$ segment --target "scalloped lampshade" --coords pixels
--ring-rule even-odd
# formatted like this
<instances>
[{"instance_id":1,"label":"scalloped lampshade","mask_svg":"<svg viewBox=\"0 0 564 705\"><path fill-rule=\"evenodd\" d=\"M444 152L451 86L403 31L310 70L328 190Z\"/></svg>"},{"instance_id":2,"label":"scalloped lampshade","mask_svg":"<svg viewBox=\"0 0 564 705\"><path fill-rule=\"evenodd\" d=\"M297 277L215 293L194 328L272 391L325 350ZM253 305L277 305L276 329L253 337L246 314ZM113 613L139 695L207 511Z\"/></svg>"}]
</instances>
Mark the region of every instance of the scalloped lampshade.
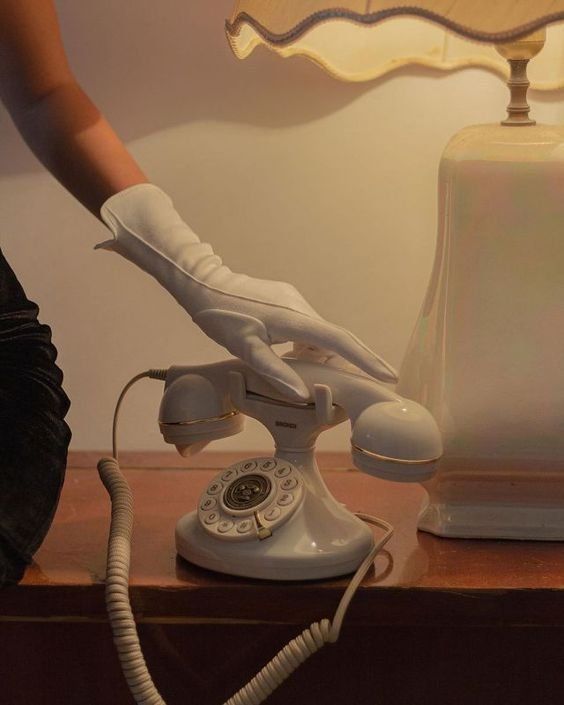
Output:
<instances>
[{"instance_id":1,"label":"scalloped lampshade","mask_svg":"<svg viewBox=\"0 0 564 705\"><path fill-rule=\"evenodd\" d=\"M508 74L507 64L492 47L491 42L505 42L544 26L564 19L564 0L518 0L476 1L426 0L404 6L384 0L345 0L334 6L323 0L290 0L268 3L263 0L239 0L226 24L226 31L231 47L238 58L246 58L258 45L264 45L282 56L303 55L319 64L334 77L349 81L365 81L381 76L405 64L416 64L444 70L459 69L469 65L480 66L494 71L506 78ZM564 87L564 26L551 26L545 47L530 67L529 78L534 89L549 90Z\"/></svg>"}]
</instances>

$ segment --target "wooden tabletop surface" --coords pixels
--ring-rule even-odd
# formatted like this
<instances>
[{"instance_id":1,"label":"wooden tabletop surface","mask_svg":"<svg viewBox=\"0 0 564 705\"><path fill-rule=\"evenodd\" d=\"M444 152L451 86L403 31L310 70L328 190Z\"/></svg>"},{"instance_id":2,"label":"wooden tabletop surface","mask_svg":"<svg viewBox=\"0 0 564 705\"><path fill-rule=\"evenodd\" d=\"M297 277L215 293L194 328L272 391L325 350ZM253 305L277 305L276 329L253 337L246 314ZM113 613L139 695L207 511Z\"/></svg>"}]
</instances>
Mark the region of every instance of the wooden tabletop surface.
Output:
<instances>
[{"instance_id":1,"label":"wooden tabletop surface","mask_svg":"<svg viewBox=\"0 0 564 705\"><path fill-rule=\"evenodd\" d=\"M415 625L465 624L470 625L564 625L564 549L560 543L443 539L416 531L416 519L424 494L418 485L402 485L375 479L355 471L325 470L324 478L337 499L353 510L377 515L395 525L394 534L353 600L347 620L362 624ZM134 493L136 511L131 576L132 603L138 621L270 622L301 623L333 614L348 578L309 582L267 582L216 574L192 565L175 555L174 528L178 518L195 507L198 499L215 470L175 469L129 469L125 471ZM4 590L0 597L0 612L5 618L35 620L104 620L103 587L110 504L95 468L69 469L56 519L48 536L20 585Z\"/></svg>"}]
</instances>

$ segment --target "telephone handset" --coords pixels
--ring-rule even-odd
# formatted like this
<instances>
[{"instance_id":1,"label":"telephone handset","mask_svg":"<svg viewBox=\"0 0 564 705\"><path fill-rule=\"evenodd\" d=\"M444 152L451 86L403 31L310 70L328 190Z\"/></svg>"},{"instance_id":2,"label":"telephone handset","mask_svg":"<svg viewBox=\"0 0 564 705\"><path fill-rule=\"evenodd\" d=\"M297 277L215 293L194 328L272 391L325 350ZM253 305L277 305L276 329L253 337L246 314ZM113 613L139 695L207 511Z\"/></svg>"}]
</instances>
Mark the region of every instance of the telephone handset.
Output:
<instances>
[{"instance_id":1,"label":"telephone handset","mask_svg":"<svg viewBox=\"0 0 564 705\"><path fill-rule=\"evenodd\" d=\"M256 578L309 580L346 574L355 570L375 543L370 529L332 497L319 472L314 454L315 439L321 432L350 418L353 463L361 470L377 477L404 482L423 481L432 477L443 449L437 425L427 410L368 377L312 361L285 357L285 361L301 376L310 392L310 399L302 404L286 400L276 389L238 359L192 367L171 367L167 372L158 421L165 441L174 444L183 456L198 451L213 440L241 432L246 414L259 420L272 433L276 449L274 457L246 459L217 474L203 493L196 510L179 519L176 532L177 552L193 563L213 570Z\"/></svg>"}]
</instances>

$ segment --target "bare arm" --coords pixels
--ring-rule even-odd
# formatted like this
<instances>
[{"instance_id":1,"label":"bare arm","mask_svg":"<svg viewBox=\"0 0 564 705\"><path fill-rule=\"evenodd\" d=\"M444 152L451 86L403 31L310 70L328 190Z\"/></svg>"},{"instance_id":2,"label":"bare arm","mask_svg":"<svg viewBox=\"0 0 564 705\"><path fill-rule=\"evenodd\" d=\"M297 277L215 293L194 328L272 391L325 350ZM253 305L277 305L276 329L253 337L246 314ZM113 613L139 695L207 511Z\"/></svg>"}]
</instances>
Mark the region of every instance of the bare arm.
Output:
<instances>
[{"instance_id":1,"label":"bare arm","mask_svg":"<svg viewBox=\"0 0 564 705\"><path fill-rule=\"evenodd\" d=\"M98 217L100 207L107 198L129 186L145 182L147 178L103 116L80 87L70 69L62 43L53 0L0 0L0 96L25 141L45 167L87 208Z\"/></svg>"}]
</instances>

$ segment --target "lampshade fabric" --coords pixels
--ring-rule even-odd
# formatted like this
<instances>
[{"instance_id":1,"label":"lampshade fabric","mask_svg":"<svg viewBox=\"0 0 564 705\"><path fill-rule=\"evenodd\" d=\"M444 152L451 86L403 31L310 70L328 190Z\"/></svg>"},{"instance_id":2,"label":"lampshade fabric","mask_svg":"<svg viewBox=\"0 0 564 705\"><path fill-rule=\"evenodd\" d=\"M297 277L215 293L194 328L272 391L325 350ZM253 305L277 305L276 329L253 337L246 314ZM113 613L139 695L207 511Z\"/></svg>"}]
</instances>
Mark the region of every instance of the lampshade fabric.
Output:
<instances>
[{"instance_id":1,"label":"lampshade fabric","mask_svg":"<svg viewBox=\"0 0 564 705\"><path fill-rule=\"evenodd\" d=\"M246 58L257 45L265 45L283 56L304 55L316 62L334 76L345 80L360 81L374 78L407 63L413 63L449 70L471 65L483 66L507 76L507 64L493 48L493 42L505 42L529 33L540 27L564 21L564 0L422 0L410 5L399 5L388 0L342 0L336 7L325 0L238 0L230 18L226 23L226 31L231 46L237 58ZM549 27L546 47L531 64L529 75L533 88L552 89L564 86L564 24Z\"/></svg>"}]
</instances>

